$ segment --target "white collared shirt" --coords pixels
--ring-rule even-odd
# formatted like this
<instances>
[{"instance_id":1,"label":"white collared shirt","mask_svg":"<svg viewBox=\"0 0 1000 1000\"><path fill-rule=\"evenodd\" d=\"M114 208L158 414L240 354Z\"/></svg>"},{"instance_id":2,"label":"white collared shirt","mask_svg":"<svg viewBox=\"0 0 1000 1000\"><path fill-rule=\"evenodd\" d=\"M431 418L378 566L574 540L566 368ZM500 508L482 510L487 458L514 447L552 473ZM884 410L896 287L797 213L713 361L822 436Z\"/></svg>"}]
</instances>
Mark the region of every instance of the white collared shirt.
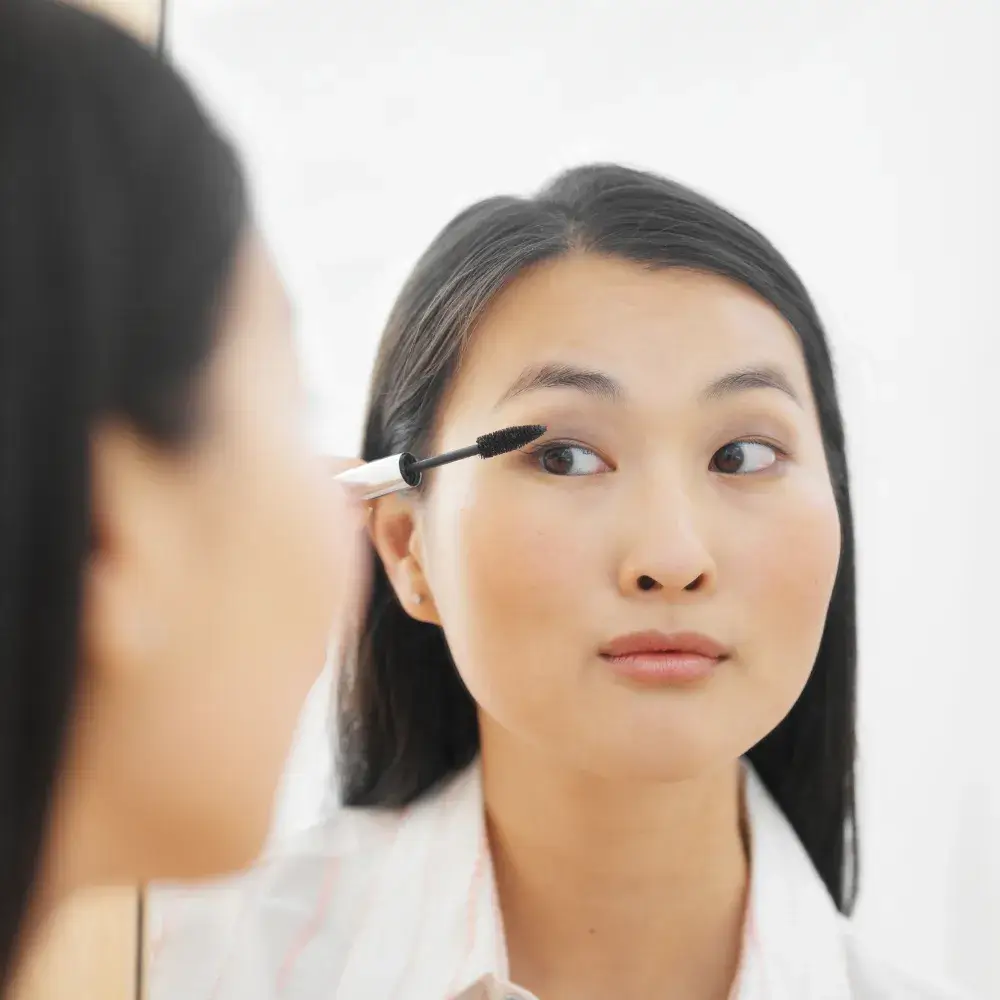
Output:
<instances>
[{"instance_id":1,"label":"white collared shirt","mask_svg":"<svg viewBox=\"0 0 1000 1000\"><path fill-rule=\"evenodd\" d=\"M346 809L264 860L250 873L209 888L156 890L150 894L151 950L148 1000L533 1000L537 998L509 981L506 949L486 834L479 767L475 764L440 790L402 811ZM947 1000L955 994L914 983L866 955L837 910L790 825L752 770L747 768L746 804L752 851L752 878L741 967L732 992L732 1000Z\"/></svg>"}]
</instances>

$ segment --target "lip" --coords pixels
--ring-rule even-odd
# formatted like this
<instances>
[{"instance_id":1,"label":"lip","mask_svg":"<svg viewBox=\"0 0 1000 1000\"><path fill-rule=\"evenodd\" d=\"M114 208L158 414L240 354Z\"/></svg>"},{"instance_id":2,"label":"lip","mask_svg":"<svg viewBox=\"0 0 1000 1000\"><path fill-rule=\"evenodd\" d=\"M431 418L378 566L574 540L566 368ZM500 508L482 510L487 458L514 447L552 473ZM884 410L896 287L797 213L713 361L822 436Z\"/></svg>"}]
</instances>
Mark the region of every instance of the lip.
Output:
<instances>
[{"instance_id":1,"label":"lip","mask_svg":"<svg viewBox=\"0 0 1000 1000\"><path fill-rule=\"evenodd\" d=\"M622 636L613 640L600 650L601 657L611 668L614 673L626 679L646 684L683 684L707 679L721 663L730 658L731 651L716 640L699 633L687 632L668 634L656 631L647 631Z\"/></svg>"}]
</instances>

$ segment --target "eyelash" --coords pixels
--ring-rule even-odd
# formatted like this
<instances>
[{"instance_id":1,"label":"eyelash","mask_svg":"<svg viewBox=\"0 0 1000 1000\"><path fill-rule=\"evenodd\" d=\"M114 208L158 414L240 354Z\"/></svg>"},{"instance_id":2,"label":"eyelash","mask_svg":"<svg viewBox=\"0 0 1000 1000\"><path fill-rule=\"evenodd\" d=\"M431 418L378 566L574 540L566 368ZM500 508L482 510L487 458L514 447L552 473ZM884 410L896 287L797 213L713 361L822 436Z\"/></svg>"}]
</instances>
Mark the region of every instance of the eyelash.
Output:
<instances>
[{"instance_id":1,"label":"eyelash","mask_svg":"<svg viewBox=\"0 0 1000 1000\"><path fill-rule=\"evenodd\" d=\"M602 455L598 449L581 441L566 439L550 439L538 443L525 450L524 454L533 464L537 464L547 453L564 448L574 448L582 450L594 455L609 467L609 471L616 471L613 463Z\"/></svg>"},{"instance_id":2,"label":"eyelash","mask_svg":"<svg viewBox=\"0 0 1000 1000\"><path fill-rule=\"evenodd\" d=\"M774 441L761 437L742 437L727 442L714 452L712 456L713 460L721 450L731 445L757 445L768 448L774 453L775 459L773 464L764 469L753 472L743 473L724 473L719 470L718 474L730 478L749 478L762 475L773 470L781 463L785 462L791 457L789 451Z\"/></svg>"},{"instance_id":3,"label":"eyelash","mask_svg":"<svg viewBox=\"0 0 1000 1000\"><path fill-rule=\"evenodd\" d=\"M764 437L756 437L750 436L737 438L727 442L721 447L725 447L730 444L756 444L767 447L773 450L778 458L784 459L791 457L788 451L775 441Z\"/></svg>"}]
</instances>

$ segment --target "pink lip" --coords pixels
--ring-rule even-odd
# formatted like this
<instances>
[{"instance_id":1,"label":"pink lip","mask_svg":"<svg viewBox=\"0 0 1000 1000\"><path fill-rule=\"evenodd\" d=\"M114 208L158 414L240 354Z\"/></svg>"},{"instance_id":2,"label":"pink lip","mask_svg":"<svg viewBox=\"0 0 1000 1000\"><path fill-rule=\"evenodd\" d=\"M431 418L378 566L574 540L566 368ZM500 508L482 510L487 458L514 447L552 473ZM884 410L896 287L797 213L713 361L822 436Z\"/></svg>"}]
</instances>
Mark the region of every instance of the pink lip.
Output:
<instances>
[{"instance_id":1,"label":"pink lip","mask_svg":"<svg viewBox=\"0 0 1000 1000\"><path fill-rule=\"evenodd\" d=\"M619 637L601 649L601 655L616 674L630 680L650 684L689 683L707 678L721 662L729 658L730 650L713 639L698 633L675 633L671 635L650 631Z\"/></svg>"}]
</instances>

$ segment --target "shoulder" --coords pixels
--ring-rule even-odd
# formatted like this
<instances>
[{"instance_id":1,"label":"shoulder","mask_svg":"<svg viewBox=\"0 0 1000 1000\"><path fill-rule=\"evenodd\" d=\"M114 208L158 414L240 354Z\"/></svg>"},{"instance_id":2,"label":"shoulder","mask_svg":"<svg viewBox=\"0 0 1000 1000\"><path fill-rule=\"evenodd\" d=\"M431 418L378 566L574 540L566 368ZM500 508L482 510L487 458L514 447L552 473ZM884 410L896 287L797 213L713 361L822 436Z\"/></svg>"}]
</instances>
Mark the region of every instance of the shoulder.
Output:
<instances>
[{"instance_id":1,"label":"shoulder","mask_svg":"<svg viewBox=\"0 0 1000 1000\"><path fill-rule=\"evenodd\" d=\"M845 920L844 945L852 1000L975 1000L966 994L940 982L921 977L896 965L860 939L851 926Z\"/></svg>"},{"instance_id":2,"label":"shoulder","mask_svg":"<svg viewBox=\"0 0 1000 1000\"><path fill-rule=\"evenodd\" d=\"M473 800L476 783L461 775L407 809L340 809L310 830L273 848L250 872L199 887L156 887L149 895L149 1000L214 997L218 1000L260 1000L302 978L338 983L352 948L390 913L399 921L399 909L419 914L430 884L445 881L471 840L472 823L462 821Z\"/></svg>"},{"instance_id":3,"label":"shoulder","mask_svg":"<svg viewBox=\"0 0 1000 1000\"><path fill-rule=\"evenodd\" d=\"M173 1000L177 997L240 996L242 1000L255 1000L264 983L274 984L289 956L340 912L359 906L366 895L374 873L382 867L401 822L401 813L387 811L341 810L311 830L272 849L251 870L225 879L194 886L157 886L150 889L147 907L150 1000Z\"/></svg>"}]
</instances>

